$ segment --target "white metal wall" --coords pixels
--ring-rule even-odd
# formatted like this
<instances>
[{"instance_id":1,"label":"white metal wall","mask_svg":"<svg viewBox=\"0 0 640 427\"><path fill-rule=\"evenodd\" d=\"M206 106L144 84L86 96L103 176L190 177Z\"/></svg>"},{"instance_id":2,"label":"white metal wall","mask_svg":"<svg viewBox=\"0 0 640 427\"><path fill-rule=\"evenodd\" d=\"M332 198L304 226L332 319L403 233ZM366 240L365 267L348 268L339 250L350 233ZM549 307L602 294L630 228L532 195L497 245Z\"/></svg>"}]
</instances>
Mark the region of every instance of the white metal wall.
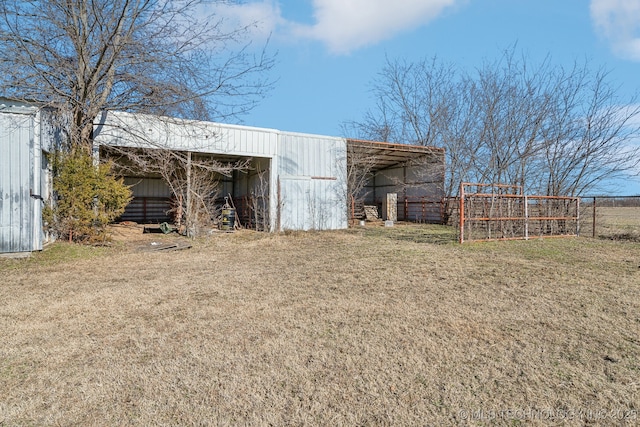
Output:
<instances>
[{"instance_id":1,"label":"white metal wall","mask_svg":"<svg viewBox=\"0 0 640 427\"><path fill-rule=\"evenodd\" d=\"M209 122L191 121L132 114L119 112L108 112L101 115L95 125L94 130L94 136L96 144L111 145L125 147L158 148L249 157L272 157L276 155L278 136L278 131L273 130L231 125L225 125Z\"/></svg>"},{"instance_id":2,"label":"white metal wall","mask_svg":"<svg viewBox=\"0 0 640 427\"><path fill-rule=\"evenodd\" d=\"M281 133L278 160L280 185L281 229L302 230L315 229L319 230L347 228L346 177L346 139L294 133Z\"/></svg>"},{"instance_id":3,"label":"white metal wall","mask_svg":"<svg viewBox=\"0 0 640 427\"><path fill-rule=\"evenodd\" d=\"M43 161L40 143L39 116L37 109L23 104L17 105L0 102L0 253L8 253L29 252L42 249L43 240L42 223L42 183L47 181L42 179L42 168L47 165Z\"/></svg>"}]
</instances>

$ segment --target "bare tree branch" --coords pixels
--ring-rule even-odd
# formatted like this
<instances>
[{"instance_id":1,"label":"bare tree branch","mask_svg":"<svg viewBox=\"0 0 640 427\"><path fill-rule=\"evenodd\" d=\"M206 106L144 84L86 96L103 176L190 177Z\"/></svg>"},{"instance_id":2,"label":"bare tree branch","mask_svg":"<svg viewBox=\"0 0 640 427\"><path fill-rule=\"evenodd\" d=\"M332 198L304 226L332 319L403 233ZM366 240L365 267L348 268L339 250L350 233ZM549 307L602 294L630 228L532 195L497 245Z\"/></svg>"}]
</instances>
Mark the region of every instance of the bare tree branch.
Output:
<instances>
[{"instance_id":1,"label":"bare tree branch","mask_svg":"<svg viewBox=\"0 0 640 427\"><path fill-rule=\"evenodd\" d=\"M549 58L533 66L525 56L517 57L513 48L506 50L498 60L487 62L473 73L466 73L448 64L442 64L434 59L408 63L401 61L388 61L373 85L376 108L369 111L361 122L351 123L345 129L352 137L374 139L410 144L440 146L446 149L445 195L456 195L461 181L520 184L528 191L551 195L581 195L596 188L608 179L621 177L635 172L640 160L640 128L637 120L640 116L640 105L635 97L624 102L618 98L605 70L592 71L587 63L577 63L570 69L554 66Z\"/></svg>"},{"instance_id":2,"label":"bare tree branch","mask_svg":"<svg viewBox=\"0 0 640 427\"><path fill-rule=\"evenodd\" d=\"M202 14L208 4L226 1L178 0L3 0L0 5L0 90L5 96L42 103L68 115L68 133L73 144L89 145L94 120L101 111L108 110L139 112L194 119L229 119L250 110L271 86L264 73L273 66L273 58L262 49L256 55L248 43L237 49L249 30L249 26L226 31L219 16Z\"/></svg>"}]
</instances>

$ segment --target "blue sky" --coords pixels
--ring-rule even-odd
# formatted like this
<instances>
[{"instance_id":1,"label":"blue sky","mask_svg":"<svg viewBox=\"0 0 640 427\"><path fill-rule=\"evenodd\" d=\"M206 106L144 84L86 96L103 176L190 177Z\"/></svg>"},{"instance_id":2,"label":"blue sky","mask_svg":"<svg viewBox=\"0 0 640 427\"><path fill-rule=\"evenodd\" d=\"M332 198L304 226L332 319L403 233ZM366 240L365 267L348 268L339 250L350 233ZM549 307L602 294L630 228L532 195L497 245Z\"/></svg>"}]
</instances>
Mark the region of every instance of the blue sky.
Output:
<instances>
[{"instance_id":1,"label":"blue sky","mask_svg":"<svg viewBox=\"0 0 640 427\"><path fill-rule=\"evenodd\" d=\"M242 119L243 124L299 132L339 136L341 123L362 119L365 111L372 106L371 84L384 65L386 58L412 61L434 56L468 70L480 65L483 60L497 59L502 51L515 45L518 52L523 52L534 62L549 56L554 64L569 65L576 60L589 60L593 68L602 66L610 70L610 81L619 86L619 95L626 100L640 90L640 0L246 0L241 5L227 6L219 10L232 23L260 22L253 34L257 45L270 34L269 50L277 53L277 64L270 76L278 80L274 89L260 105ZM640 183L631 183L622 192L640 193Z\"/></svg>"}]
</instances>

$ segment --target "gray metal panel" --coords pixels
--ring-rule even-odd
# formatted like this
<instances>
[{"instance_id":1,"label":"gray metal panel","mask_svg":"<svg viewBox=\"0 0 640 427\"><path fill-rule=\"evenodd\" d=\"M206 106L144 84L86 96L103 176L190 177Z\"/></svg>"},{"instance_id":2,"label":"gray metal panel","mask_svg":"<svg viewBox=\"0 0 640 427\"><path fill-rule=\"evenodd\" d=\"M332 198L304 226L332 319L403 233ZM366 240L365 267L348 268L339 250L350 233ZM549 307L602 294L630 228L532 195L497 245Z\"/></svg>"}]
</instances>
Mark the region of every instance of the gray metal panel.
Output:
<instances>
[{"instance_id":1,"label":"gray metal panel","mask_svg":"<svg viewBox=\"0 0 640 427\"><path fill-rule=\"evenodd\" d=\"M119 112L109 112L101 115L95 125L94 134L96 144L129 147L158 148L245 157L273 157L276 153L278 137L278 132L274 130L205 122L181 120L144 115L137 115Z\"/></svg>"},{"instance_id":2,"label":"gray metal panel","mask_svg":"<svg viewBox=\"0 0 640 427\"><path fill-rule=\"evenodd\" d=\"M281 226L283 230L324 230L346 228L347 224L346 211L346 206L336 190L336 181L331 181L289 177L281 180L281 195L282 199Z\"/></svg>"},{"instance_id":3,"label":"gray metal panel","mask_svg":"<svg viewBox=\"0 0 640 427\"><path fill-rule=\"evenodd\" d=\"M300 230L316 229L321 230L347 228L346 195L346 139L294 133L281 133L278 157L278 168L280 180L281 229Z\"/></svg>"},{"instance_id":4,"label":"gray metal panel","mask_svg":"<svg viewBox=\"0 0 640 427\"><path fill-rule=\"evenodd\" d=\"M34 211L39 205L40 201L34 199L30 196L34 186L34 150L40 151L39 144L34 148L34 115L27 111L16 113L9 112L5 109L0 111L0 252L26 252L41 249L41 224L33 222L40 217L40 210ZM35 190L39 192L39 182Z\"/></svg>"},{"instance_id":5,"label":"gray metal panel","mask_svg":"<svg viewBox=\"0 0 640 427\"><path fill-rule=\"evenodd\" d=\"M125 177L124 181L125 185L130 186L134 197L171 197L171 191L163 180L159 178L147 178Z\"/></svg>"},{"instance_id":6,"label":"gray metal panel","mask_svg":"<svg viewBox=\"0 0 640 427\"><path fill-rule=\"evenodd\" d=\"M332 177L337 178L345 174L342 168L344 164L346 171L346 141L340 138L294 133L281 133L279 148L280 173L284 175L302 176Z\"/></svg>"}]
</instances>

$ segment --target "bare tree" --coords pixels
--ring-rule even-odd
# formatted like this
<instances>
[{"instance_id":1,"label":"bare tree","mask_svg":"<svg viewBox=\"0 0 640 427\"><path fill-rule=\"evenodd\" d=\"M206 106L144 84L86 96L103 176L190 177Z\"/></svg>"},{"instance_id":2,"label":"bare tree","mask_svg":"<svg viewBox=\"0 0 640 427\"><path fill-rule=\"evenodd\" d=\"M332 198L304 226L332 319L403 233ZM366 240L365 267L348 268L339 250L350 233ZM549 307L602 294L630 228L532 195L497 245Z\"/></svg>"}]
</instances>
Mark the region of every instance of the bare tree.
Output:
<instances>
[{"instance_id":1,"label":"bare tree","mask_svg":"<svg viewBox=\"0 0 640 427\"><path fill-rule=\"evenodd\" d=\"M0 94L22 100L34 101L55 111L56 125L66 137L67 146L62 148L91 152L94 127L99 114L109 111L152 114L156 117L208 120L235 117L251 109L271 86L264 74L273 66L273 58L267 55L264 48L256 50L245 41L251 26L228 30L220 17L211 12L219 4L229 4L227 0L4 0L0 4ZM215 189L215 177L229 172L229 165L203 159L193 160L188 152L167 152L167 146L157 141L146 141L157 150L127 151L128 159L141 170L154 171L164 178L177 200L184 200L181 209L189 233L193 235L199 224L208 216Z\"/></svg>"},{"instance_id":2,"label":"bare tree","mask_svg":"<svg viewBox=\"0 0 640 427\"><path fill-rule=\"evenodd\" d=\"M580 195L593 188L606 179L628 176L640 163L640 148L637 144L640 127L635 119L640 116L640 107L635 98L629 102L619 100L614 89L607 80L607 72L601 69L592 74L585 72L584 67L577 67L553 89L557 95L551 117L544 128L542 135L541 160L542 168L546 172L537 186L548 195Z\"/></svg>"},{"instance_id":3,"label":"bare tree","mask_svg":"<svg viewBox=\"0 0 640 427\"><path fill-rule=\"evenodd\" d=\"M577 63L569 69L553 65L549 58L534 66L526 57L516 57L513 48L505 51L498 60L488 62L470 74L432 59L412 63L388 61L373 85L376 107L368 112L362 122L350 124L352 137L388 137L394 142L444 147L446 151L445 195L456 195L461 181L516 184L533 191L554 195L580 195L595 188L606 180L632 173L640 162L640 147L637 142L640 132L636 119L640 116L640 110L635 97L623 103L616 95L603 70L593 72L587 63Z\"/></svg>"},{"instance_id":4,"label":"bare tree","mask_svg":"<svg viewBox=\"0 0 640 427\"><path fill-rule=\"evenodd\" d=\"M347 193L346 196L348 213L350 218L355 216L360 205L364 210L364 201L368 195L366 188L367 183L373 178L373 174L377 161L376 156L364 150L360 150L356 149L356 144L352 143L347 143L347 150L346 189Z\"/></svg>"},{"instance_id":5,"label":"bare tree","mask_svg":"<svg viewBox=\"0 0 640 427\"><path fill-rule=\"evenodd\" d=\"M174 197L173 212L176 224L183 233L190 237L196 237L204 226L211 225L219 215L220 208L217 203L221 191L220 184L221 177L230 176L237 170L247 170L251 159L240 159L234 162L222 162L210 156L189 152L155 148L151 149L136 149L120 147L108 147L108 156L116 161L118 172L123 175L136 175L143 174L160 176L167 185Z\"/></svg>"},{"instance_id":6,"label":"bare tree","mask_svg":"<svg viewBox=\"0 0 640 427\"><path fill-rule=\"evenodd\" d=\"M269 169L263 169L258 165L255 172L255 179L249 195L249 202L251 213L256 230L261 231L268 231L270 228L269 201Z\"/></svg>"},{"instance_id":7,"label":"bare tree","mask_svg":"<svg viewBox=\"0 0 640 427\"><path fill-rule=\"evenodd\" d=\"M240 44L250 27L242 27L227 32L220 17L206 13L208 4L229 3L221 0L2 0L0 7L0 93L14 98L39 102L60 111L72 145L90 147L94 120L102 110L117 110L198 119L220 119L240 114L252 108L269 87L263 73L274 64L263 50L253 55L248 45Z\"/></svg>"}]
</instances>

